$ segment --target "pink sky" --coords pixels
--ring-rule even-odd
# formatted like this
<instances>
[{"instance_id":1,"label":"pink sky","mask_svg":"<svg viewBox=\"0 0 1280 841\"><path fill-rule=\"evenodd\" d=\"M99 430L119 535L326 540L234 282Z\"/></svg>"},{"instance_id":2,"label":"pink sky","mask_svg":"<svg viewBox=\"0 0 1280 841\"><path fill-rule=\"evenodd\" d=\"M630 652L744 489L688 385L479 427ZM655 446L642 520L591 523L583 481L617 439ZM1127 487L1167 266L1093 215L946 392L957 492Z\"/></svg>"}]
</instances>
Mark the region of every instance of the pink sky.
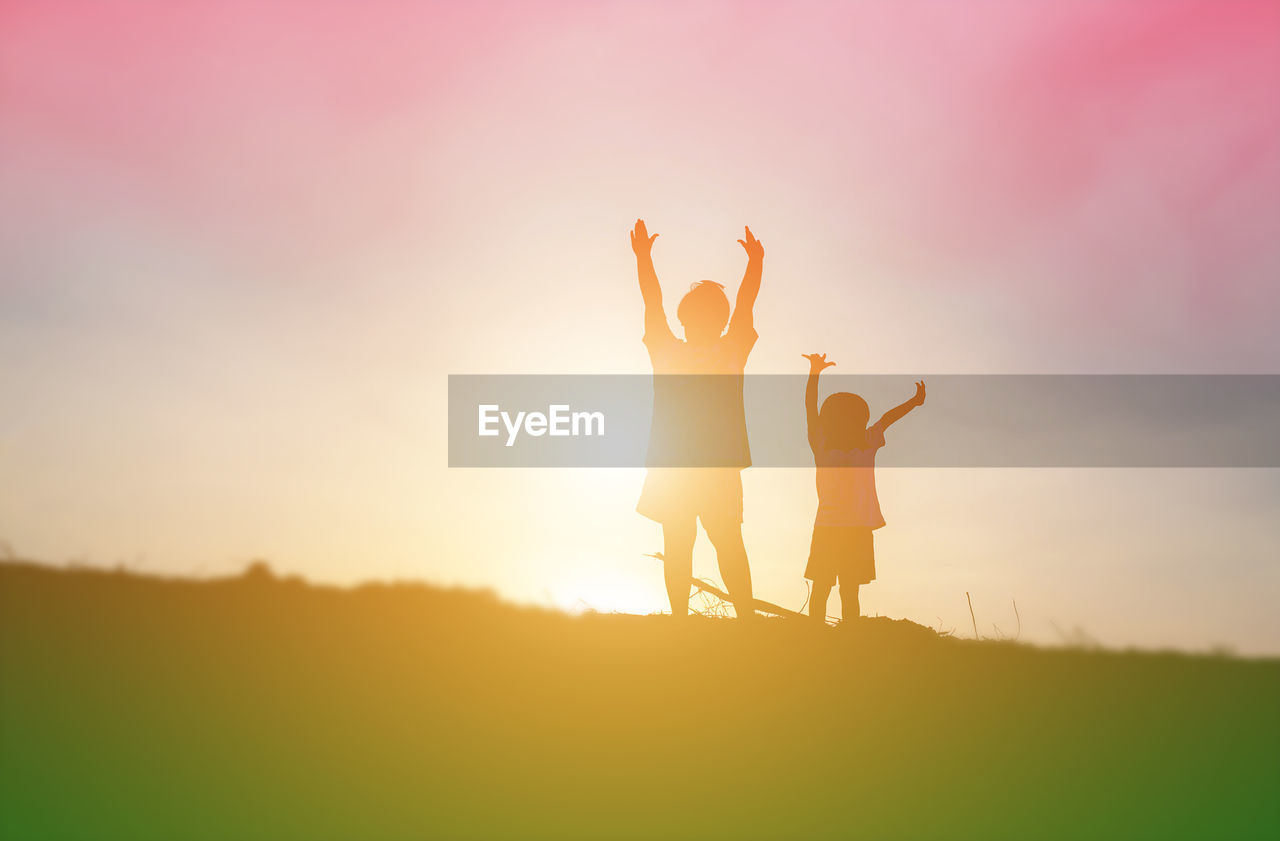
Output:
<instances>
[{"instance_id":1,"label":"pink sky","mask_svg":"<svg viewBox=\"0 0 1280 841\"><path fill-rule=\"evenodd\" d=\"M144 553L169 569L223 568L257 554L316 577L344 580L393 572L497 586L515 596L642 593L625 607L662 606L654 570L633 565L657 540L632 513L635 477L475 475L443 468L443 376L471 372L597 372L645 370L626 229L641 214L661 233L658 269L670 290L703 276L737 284L740 224L750 223L769 251L752 372L794 372L800 351L827 350L849 370L884 372L1264 372L1280 370L1280 2L1091 2L633 3L7 2L0 16L0 390L22 396L0 425L0 536L30 556L114 559ZM949 618L963 589L1034 599L1114 640L1230 641L1280 651L1280 630L1260 595L1275 591L1275 479L1254 475L1025 477L1010 473L966 492L963 477L900 480L900 556L951 554L947 576L922 566L882 592L882 610ZM808 526L811 476L775 481L760 471L747 489L778 521L756 520L763 593L795 587L788 554ZM583 534L551 508L498 534L485 511L528 508L530 495L589 507L599 526ZM1137 620L1115 618L1142 597L1148 565L1170 564L1168 599ZM990 511L1020 510L1052 548L983 528ZM1082 555L1116 581L1105 605L1069 572ZM1205 594L1198 558L1223 556L1238 569ZM1031 552L1060 565L1028 576L997 561ZM1168 538L1143 547L1124 537L1132 521ZM1073 547L1083 521L1115 540ZM1111 498L1137 506L1125 519L1094 507ZM1175 621L1202 600L1213 606L1192 628ZM1230 618L1260 616L1245 632Z\"/></svg>"}]
</instances>

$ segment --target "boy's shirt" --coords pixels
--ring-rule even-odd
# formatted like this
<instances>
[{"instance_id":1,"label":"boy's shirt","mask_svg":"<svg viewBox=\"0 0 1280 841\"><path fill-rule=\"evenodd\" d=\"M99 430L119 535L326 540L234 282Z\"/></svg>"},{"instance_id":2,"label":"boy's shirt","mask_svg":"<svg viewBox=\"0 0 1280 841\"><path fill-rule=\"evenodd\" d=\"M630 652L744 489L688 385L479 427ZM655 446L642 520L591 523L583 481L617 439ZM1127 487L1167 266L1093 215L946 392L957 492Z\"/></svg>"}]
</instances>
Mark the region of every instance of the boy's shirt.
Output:
<instances>
[{"instance_id":1,"label":"boy's shirt","mask_svg":"<svg viewBox=\"0 0 1280 841\"><path fill-rule=\"evenodd\" d=\"M883 431L878 425L872 425L866 431L866 446L847 450L828 448L821 439L814 449L817 488L819 503L814 527L821 526L879 528L886 525L878 502L874 474L876 453L885 443Z\"/></svg>"},{"instance_id":2,"label":"boy's shirt","mask_svg":"<svg viewBox=\"0 0 1280 841\"><path fill-rule=\"evenodd\" d=\"M745 364L758 336L753 327L740 325L731 321L727 332L712 344L699 347L677 339L665 322L660 329L647 331L643 340L649 353L654 373L653 413L646 464L650 467L714 466L744 468L751 464L743 399L743 380Z\"/></svg>"}]
</instances>

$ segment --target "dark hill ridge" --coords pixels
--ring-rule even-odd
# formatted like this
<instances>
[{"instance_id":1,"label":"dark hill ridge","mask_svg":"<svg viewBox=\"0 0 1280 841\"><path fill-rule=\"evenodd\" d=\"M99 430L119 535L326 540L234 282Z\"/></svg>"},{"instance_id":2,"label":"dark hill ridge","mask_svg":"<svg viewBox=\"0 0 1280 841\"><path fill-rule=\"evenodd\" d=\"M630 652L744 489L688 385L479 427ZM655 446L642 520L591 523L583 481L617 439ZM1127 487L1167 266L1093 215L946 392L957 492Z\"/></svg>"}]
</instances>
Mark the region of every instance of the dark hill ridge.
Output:
<instances>
[{"instance_id":1,"label":"dark hill ridge","mask_svg":"<svg viewBox=\"0 0 1280 841\"><path fill-rule=\"evenodd\" d=\"M489 594L412 584L319 587L259 570L243 577L198 581L9 563L0 565L0 838L302 838L544 837L1191 838L1272 837L1280 828L1280 662L1183 655L1091 652L945 639L912 622L868 619L850 633L776 619L744 627L730 621L608 615L572 616L506 605Z\"/></svg>"}]
</instances>

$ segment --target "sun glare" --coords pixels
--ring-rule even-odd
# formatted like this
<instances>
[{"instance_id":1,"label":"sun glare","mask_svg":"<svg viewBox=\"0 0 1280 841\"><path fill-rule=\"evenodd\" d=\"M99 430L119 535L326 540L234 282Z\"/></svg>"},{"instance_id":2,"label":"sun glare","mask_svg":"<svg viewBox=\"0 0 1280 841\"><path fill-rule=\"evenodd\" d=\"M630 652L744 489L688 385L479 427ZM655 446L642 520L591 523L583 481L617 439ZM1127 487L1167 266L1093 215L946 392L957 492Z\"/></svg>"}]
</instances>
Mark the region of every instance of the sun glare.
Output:
<instances>
[{"instance_id":1,"label":"sun glare","mask_svg":"<svg viewBox=\"0 0 1280 841\"><path fill-rule=\"evenodd\" d=\"M626 613L643 615L666 611L665 597L660 588L641 586L628 578L613 577L603 574L583 577L558 584L551 592L555 607L574 614L591 612L608 613Z\"/></svg>"}]
</instances>

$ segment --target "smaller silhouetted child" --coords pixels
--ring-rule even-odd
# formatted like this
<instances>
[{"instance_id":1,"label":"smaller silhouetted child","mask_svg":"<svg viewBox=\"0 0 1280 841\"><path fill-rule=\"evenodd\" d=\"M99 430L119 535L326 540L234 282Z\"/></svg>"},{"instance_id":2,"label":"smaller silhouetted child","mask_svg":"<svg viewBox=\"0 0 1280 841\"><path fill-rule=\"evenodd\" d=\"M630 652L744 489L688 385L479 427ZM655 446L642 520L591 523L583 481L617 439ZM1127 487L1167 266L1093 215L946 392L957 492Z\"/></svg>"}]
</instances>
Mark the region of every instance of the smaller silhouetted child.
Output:
<instances>
[{"instance_id":1,"label":"smaller silhouetted child","mask_svg":"<svg viewBox=\"0 0 1280 841\"><path fill-rule=\"evenodd\" d=\"M843 618L850 619L860 616L859 587L876 579L872 531L885 525L875 489L874 467L877 450L885 445L885 429L925 402L925 384L918 381L912 398L884 414L875 424L867 426L870 416L868 405L860 396L842 391L829 395L819 413L817 396L820 371L835 364L826 360L826 354L806 354L811 366L805 393L808 439L814 458L819 502L805 576L814 583L809 608L812 619L824 623L827 603L832 587L839 583Z\"/></svg>"}]
</instances>

